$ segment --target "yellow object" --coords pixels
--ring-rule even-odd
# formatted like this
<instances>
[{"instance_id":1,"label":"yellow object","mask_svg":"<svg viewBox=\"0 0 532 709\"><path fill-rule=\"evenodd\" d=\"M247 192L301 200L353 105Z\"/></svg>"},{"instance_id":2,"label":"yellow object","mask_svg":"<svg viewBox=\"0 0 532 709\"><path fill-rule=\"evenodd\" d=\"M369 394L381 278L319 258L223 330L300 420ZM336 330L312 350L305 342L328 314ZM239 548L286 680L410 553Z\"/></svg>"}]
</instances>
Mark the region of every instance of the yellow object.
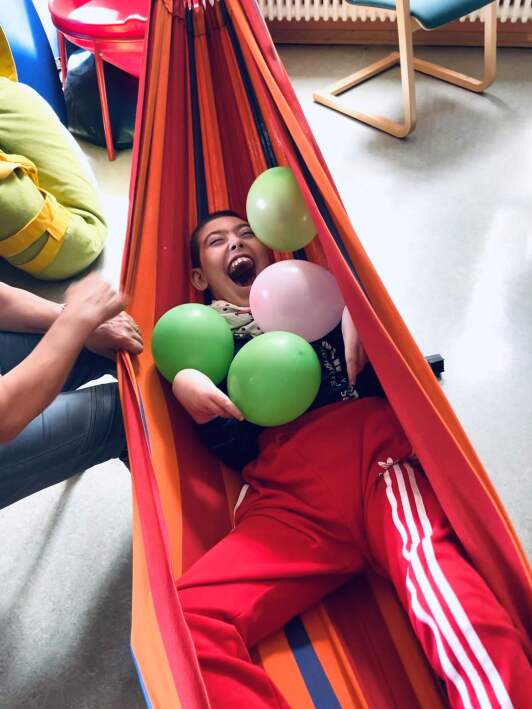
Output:
<instances>
[{"instance_id":1,"label":"yellow object","mask_svg":"<svg viewBox=\"0 0 532 709\"><path fill-rule=\"evenodd\" d=\"M41 279L58 280L73 276L88 267L100 253L105 245L107 230L98 196L83 162L84 158L78 146L47 103L29 86L0 77L0 215L0 256L6 258L12 265Z\"/></svg>"},{"instance_id":2,"label":"yellow object","mask_svg":"<svg viewBox=\"0 0 532 709\"><path fill-rule=\"evenodd\" d=\"M15 63L5 34L0 25L0 76L1 76L13 81L17 81L17 75Z\"/></svg>"},{"instance_id":3,"label":"yellow object","mask_svg":"<svg viewBox=\"0 0 532 709\"><path fill-rule=\"evenodd\" d=\"M13 257L27 250L47 231L48 239L39 253L32 259L20 265L24 271L37 275L53 262L60 250L69 224L70 218L68 211L58 203L54 196L42 189L38 189L43 198L43 203L39 212L29 220L27 224L14 234L0 241L0 256L6 258ZM24 175L31 179L37 189L39 188L37 168L33 163L22 156L16 155L8 155L0 151L0 181L4 180L16 170L21 170Z\"/></svg>"}]
</instances>

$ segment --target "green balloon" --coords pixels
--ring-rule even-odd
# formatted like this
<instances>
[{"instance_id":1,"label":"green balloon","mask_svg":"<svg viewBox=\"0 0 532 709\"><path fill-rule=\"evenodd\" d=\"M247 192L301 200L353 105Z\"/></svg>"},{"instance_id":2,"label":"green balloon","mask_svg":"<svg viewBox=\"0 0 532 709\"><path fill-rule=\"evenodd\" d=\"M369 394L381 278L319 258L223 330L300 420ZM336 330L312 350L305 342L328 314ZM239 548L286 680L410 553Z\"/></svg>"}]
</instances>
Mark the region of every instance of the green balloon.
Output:
<instances>
[{"instance_id":1,"label":"green balloon","mask_svg":"<svg viewBox=\"0 0 532 709\"><path fill-rule=\"evenodd\" d=\"M228 377L228 394L247 420L261 426L275 426L290 422L302 414L310 407L318 392L321 380L321 370L318 357L309 343L299 336L292 333L278 331L264 334L256 337L244 346L235 357L230 367Z\"/></svg>"},{"instance_id":2,"label":"green balloon","mask_svg":"<svg viewBox=\"0 0 532 709\"><path fill-rule=\"evenodd\" d=\"M302 248L311 242L317 231L302 194L291 169L286 167L275 167L264 172L256 178L249 191L246 205L247 217L250 225L258 239L273 250L284 251L294 251Z\"/></svg>"},{"instance_id":3,"label":"green balloon","mask_svg":"<svg viewBox=\"0 0 532 709\"><path fill-rule=\"evenodd\" d=\"M151 344L153 356L158 369L165 378L171 382L179 371L189 368L201 371L217 384L225 378L234 353L234 343L231 329L222 316L209 306L199 304L189 303L172 308L159 319L152 333Z\"/></svg>"}]
</instances>

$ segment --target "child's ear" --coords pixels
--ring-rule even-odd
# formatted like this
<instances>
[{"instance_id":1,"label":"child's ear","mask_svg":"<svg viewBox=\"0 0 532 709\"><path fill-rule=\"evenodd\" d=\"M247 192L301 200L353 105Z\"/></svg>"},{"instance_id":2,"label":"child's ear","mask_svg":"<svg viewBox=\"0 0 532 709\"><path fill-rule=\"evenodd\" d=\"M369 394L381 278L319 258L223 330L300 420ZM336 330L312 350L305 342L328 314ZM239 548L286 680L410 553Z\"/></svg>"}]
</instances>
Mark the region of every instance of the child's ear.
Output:
<instances>
[{"instance_id":1,"label":"child's ear","mask_svg":"<svg viewBox=\"0 0 532 709\"><path fill-rule=\"evenodd\" d=\"M201 291L205 291L208 287L208 283L205 277L201 268L193 268L191 274L191 279L193 287L197 290Z\"/></svg>"}]
</instances>

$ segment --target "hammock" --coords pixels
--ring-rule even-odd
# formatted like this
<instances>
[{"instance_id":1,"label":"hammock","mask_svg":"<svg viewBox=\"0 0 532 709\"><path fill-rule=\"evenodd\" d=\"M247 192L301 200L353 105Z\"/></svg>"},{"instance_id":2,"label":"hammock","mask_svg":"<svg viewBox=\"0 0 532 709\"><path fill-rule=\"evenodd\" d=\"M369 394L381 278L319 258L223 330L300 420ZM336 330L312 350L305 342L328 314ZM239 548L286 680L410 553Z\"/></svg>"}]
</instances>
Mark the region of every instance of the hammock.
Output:
<instances>
[{"instance_id":1,"label":"hammock","mask_svg":"<svg viewBox=\"0 0 532 709\"><path fill-rule=\"evenodd\" d=\"M506 513L472 447L430 369L390 299L355 234L254 0L198 1L152 0L144 70L141 81L131 185L129 221L121 285L131 296L130 311L148 337L157 319L170 307L198 298L189 285L189 235L199 218L211 211L228 208L244 213L245 197L255 176L278 163L292 167L320 232L304 256L328 267L336 277L376 373L470 559L524 634L530 618L530 577L525 556ZM210 706L175 587L175 580L230 529L232 507L239 489L239 478L200 447L193 425L174 399L168 384L158 376L148 347L136 360L121 356L120 383L131 461L134 493L132 650L149 707L197 709ZM447 703L426 661L390 583L370 574L358 577L252 651L293 707L443 707Z\"/></svg>"}]
</instances>

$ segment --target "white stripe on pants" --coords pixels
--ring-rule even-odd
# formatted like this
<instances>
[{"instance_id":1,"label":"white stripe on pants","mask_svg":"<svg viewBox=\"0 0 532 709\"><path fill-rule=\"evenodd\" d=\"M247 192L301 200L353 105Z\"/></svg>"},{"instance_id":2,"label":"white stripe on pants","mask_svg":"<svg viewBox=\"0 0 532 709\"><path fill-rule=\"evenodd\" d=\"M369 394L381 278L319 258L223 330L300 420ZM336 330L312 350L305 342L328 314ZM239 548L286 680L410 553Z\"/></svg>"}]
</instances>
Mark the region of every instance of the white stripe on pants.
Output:
<instances>
[{"instance_id":1,"label":"white stripe on pants","mask_svg":"<svg viewBox=\"0 0 532 709\"><path fill-rule=\"evenodd\" d=\"M432 529L412 467L408 464L404 465L406 476L399 464L394 464L393 477L389 470L385 470L386 493L395 527L401 539L403 557L408 563L405 582L411 599L411 609L420 622L426 624L432 632L438 656L443 672L456 689L464 707L492 707L486 688L490 686L500 706L506 708L512 705L503 682L485 648L477 634L437 560L432 541ZM479 673L473 663L473 657L483 670ZM440 601L435 589L440 592L444 600L444 605ZM451 649L453 658L449 657L445 646ZM467 644L458 635L463 634Z\"/></svg>"}]
</instances>

